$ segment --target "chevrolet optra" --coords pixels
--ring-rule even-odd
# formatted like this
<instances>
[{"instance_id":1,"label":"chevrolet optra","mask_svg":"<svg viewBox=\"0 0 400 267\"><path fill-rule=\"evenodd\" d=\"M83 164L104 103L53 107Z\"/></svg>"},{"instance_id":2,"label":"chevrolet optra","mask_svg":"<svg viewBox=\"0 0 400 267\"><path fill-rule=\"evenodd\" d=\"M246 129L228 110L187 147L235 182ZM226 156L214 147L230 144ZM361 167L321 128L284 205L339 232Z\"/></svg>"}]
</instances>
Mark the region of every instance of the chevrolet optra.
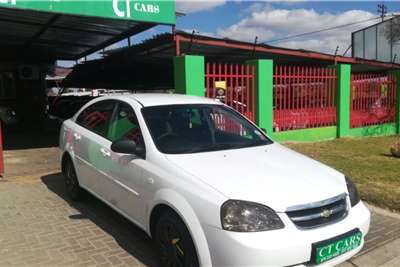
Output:
<instances>
[{"instance_id":1,"label":"chevrolet optra","mask_svg":"<svg viewBox=\"0 0 400 267\"><path fill-rule=\"evenodd\" d=\"M160 253L162 266L312 266L316 265L331 266L345 261L361 250L370 225L370 212L360 200L357 190L351 180L335 170L272 141L261 129L232 109L214 100L204 98L164 94L134 94L128 95L100 97L88 103L72 118L63 123L60 135L60 146L63 153L61 162L67 192L73 200L78 200L86 190L100 199L144 230L157 243Z\"/></svg>"}]
</instances>

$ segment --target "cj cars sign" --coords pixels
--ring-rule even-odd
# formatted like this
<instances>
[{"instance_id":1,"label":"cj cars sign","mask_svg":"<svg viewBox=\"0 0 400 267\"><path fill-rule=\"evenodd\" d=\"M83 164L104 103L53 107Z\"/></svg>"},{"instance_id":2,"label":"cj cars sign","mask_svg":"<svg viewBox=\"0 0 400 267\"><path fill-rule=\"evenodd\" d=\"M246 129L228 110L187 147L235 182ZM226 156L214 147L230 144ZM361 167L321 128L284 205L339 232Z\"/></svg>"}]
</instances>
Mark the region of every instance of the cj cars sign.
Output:
<instances>
[{"instance_id":1,"label":"cj cars sign","mask_svg":"<svg viewBox=\"0 0 400 267\"><path fill-rule=\"evenodd\" d=\"M123 19L164 24L175 24L175 0L161 0L157 1L153 0L0 0L0 7L27 9L68 14L89 16L111 18Z\"/></svg>"},{"instance_id":2,"label":"cj cars sign","mask_svg":"<svg viewBox=\"0 0 400 267\"><path fill-rule=\"evenodd\" d=\"M131 0L113 0L113 7L115 14L119 17L126 17L130 18L131 16ZM160 12L160 6L157 4L148 3L135 1L133 4L133 7L136 12L146 13L150 13L159 14ZM120 1L125 2L126 6L125 8L126 12L119 9L119 5L118 5Z\"/></svg>"}]
</instances>

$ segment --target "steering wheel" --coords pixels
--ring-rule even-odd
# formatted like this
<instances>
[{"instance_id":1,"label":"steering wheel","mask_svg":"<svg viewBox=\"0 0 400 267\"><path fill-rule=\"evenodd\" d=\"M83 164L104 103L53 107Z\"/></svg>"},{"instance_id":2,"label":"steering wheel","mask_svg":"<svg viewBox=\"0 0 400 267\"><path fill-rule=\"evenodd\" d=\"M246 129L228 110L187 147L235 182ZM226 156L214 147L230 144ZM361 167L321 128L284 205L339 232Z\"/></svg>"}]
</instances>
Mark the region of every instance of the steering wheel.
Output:
<instances>
[{"instance_id":1,"label":"steering wheel","mask_svg":"<svg viewBox=\"0 0 400 267\"><path fill-rule=\"evenodd\" d=\"M135 141L137 143L139 142L141 137L141 133L139 129L140 128L135 128L128 131L128 132L124 134L123 138Z\"/></svg>"}]
</instances>

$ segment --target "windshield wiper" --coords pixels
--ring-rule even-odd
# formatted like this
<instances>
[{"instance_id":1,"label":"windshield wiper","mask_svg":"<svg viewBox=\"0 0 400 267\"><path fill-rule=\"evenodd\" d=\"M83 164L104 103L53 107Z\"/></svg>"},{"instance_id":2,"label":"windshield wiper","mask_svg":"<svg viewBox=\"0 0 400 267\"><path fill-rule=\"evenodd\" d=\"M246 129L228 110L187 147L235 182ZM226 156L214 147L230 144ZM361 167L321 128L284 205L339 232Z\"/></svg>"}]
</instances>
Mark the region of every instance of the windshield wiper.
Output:
<instances>
[{"instance_id":1,"label":"windshield wiper","mask_svg":"<svg viewBox=\"0 0 400 267\"><path fill-rule=\"evenodd\" d=\"M273 143L266 140L255 140L257 141L252 141L240 143L225 143L209 144L201 146L195 147L187 151L186 153L193 153L200 152L213 151L230 149L234 149L250 147L257 146L267 145Z\"/></svg>"},{"instance_id":2,"label":"windshield wiper","mask_svg":"<svg viewBox=\"0 0 400 267\"><path fill-rule=\"evenodd\" d=\"M189 150L187 153L203 152L210 151L223 150L225 149L236 148L238 144L226 143L218 143L216 144L209 144L197 147L195 147Z\"/></svg>"},{"instance_id":3,"label":"windshield wiper","mask_svg":"<svg viewBox=\"0 0 400 267\"><path fill-rule=\"evenodd\" d=\"M241 145L241 147L248 147L257 146L268 145L272 143L268 140L258 140L254 141L251 141L244 143L238 145Z\"/></svg>"}]
</instances>

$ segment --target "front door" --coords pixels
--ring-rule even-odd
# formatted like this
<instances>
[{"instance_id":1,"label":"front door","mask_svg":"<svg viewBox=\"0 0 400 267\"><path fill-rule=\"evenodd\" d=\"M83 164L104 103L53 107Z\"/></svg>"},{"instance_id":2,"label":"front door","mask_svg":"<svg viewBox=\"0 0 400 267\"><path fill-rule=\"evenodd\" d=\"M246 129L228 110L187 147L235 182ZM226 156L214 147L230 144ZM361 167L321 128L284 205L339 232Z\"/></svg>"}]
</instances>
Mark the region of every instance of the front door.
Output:
<instances>
[{"instance_id":1,"label":"front door","mask_svg":"<svg viewBox=\"0 0 400 267\"><path fill-rule=\"evenodd\" d=\"M143 224L144 205L141 193L144 185L143 176L143 169L141 166L144 162L143 155L130 155L111 152L111 162L107 173L110 178L107 182L106 189L107 187L106 200L131 218L138 224ZM144 143L141 130L139 126L135 112L129 104L122 102L118 102L116 111L110 124L108 135L109 141L115 141L121 139L129 139L134 141L139 146L144 146Z\"/></svg>"}]
</instances>

